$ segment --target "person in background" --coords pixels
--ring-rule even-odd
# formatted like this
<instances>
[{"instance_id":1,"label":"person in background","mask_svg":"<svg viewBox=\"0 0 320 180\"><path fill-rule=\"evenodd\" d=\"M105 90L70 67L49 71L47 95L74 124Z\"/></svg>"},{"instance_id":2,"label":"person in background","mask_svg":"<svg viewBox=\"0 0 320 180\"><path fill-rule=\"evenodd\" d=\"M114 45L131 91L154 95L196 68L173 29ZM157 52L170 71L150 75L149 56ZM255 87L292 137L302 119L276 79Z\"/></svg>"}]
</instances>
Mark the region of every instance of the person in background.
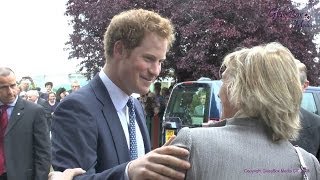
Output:
<instances>
[{"instance_id":1,"label":"person in background","mask_svg":"<svg viewBox=\"0 0 320 180\"><path fill-rule=\"evenodd\" d=\"M40 97L46 100L48 100L48 96L51 91L52 93L53 83L51 82L46 82L45 85L46 92L42 93L41 93Z\"/></svg>"},{"instance_id":2,"label":"person in background","mask_svg":"<svg viewBox=\"0 0 320 180\"><path fill-rule=\"evenodd\" d=\"M59 103L54 114L54 119L52 129L52 162L54 170L61 171L70 168L80 167L87 172L74 178L78 180L85 179L102 179L119 180L128 179L132 180L149 179L155 180L184 179L184 174L181 170L189 169L190 163L177 157L185 157L189 152L183 148L165 145L151 151L149 135L146 127L143 109L139 101L131 96L133 93L146 94L149 90L151 84L155 81L161 70L161 64L166 58L166 54L174 40L174 32L171 22L167 19L154 12L140 9L136 9L123 12L113 17L104 36L104 43L106 63L103 68L87 85L72 93Z\"/></svg>"},{"instance_id":3,"label":"person in background","mask_svg":"<svg viewBox=\"0 0 320 180\"><path fill-rule=\"evenodd\" d=\"M163 101L164 104L165 109L166 108L168 104L170 96L170 93L169 88L165 87L161 89L161 95L162 95L164 99L164 103Z\"/></svg>"},{"instance_id":4,"label":"person in background","mask_svg":"<svg viewBox=\"0 0 320 180\"><path fill-rule=\"evenodd\" d=\"M159 111L158 115L160 119L162 119L165 109L166 106L165 101L163 94L161 94L161 84L160 82L156 82L154 85L154 91L155 95L154 99L155 97L156 106L158 107Z\"/></svg>"},{"instance_id":5,"label":"person in background","mask_svg":"<svg viewBox=\"0 0 320 180\"><path fill-rule=\"evenodd\" d=\"M141 96L137 98L141 104L145 112L145 104L147 97L148 93L150 93L149 91L147 94L139 95ZM146 116L146 111L145 114Z\"/></svg>"},{"instance_id":6,"label":"person in background","mask_svg":"<svg viewBox=\"0 0 320 180\"><path fill-rule=\"evenodd\" d=\"M80 85L78 81L76 80L74 80L71 84L71 89L68 91L69 93L70 94L80 89Z\"/></svg>"},{"instance_id":7,"label":"person in background","mask_svg":"<svg viewBox=\"0 0 320 180\"><path fill-rule=\"evenodd\" d=\"M154 88L155 100L158 107L160 107L161 101L162 101L161 90L161 83L159 82L155 82L154 84Z\"/></svg>"},{"instance_id":8,"label":"person in background","mask_svg":"<svg viewBox=\"0 0 320 180\"><path fill-rule=\"evenodd\" d=\"M188 159L192 166L186 173L186 180L193 179L212 179L227 180L231 179L246 180L257 179L261 180L268 179L301 180L305 174L310 179L320 179L320 164L314 156L301 148L293 146L289 141L298 137L300 127L299 112L302 94L298 70L295 59L290 51L279 43L271 43L264 45L241 49L226 56L221 66L226 68L222 74L222 85L219 94L222 105L222 117L226 122L224 126L203 128L185 128L181 129L172 144L180 147L184 147L190 151Z\"/></svg>"},{"instance_id":9,"label":"person in background","mask_svg":"<svg viewBox=\"0 0 320 180\"><path fill-rule=\"evenodd\" d=\"M201 94L199 98L200 100L200 105L196 106L194 110L194 115L197 116L203 116L204 114L205 106L206 98L206 94Z\"/></svg>"},{"instance_id":10,"label":"person in background","mask_svg":"<svg viewBox=\"0 0 320 180\"><path fill-rule=\"evenodd\" d=\"M48 95L48 102L50 107L50 111L53 116L53 114L58 104L58 102L56 100L56 94L53 92L49 92Z\"/></svg>"},{"instance_id":11,"label":"person in background","mask_svg":"<svg viewBox=\"0 0 320 180\"><path fill-rule=\"evenodd\" d=\"M301 107L300 110L300 117L302 128L299 133L299 136L297 140L292 142L293 145L297 145L317 157L318 161L320 161L320 116L317 115L308 111ZM296 60L297 65L300 73L300 79L301 85L303 92L309 86L309 82L307 79L307 69L305 65L298 60Z\"/></svg>"},{"instance_id":12,"label":"person in background","mask_svg":"<svg viewBox=\"0 0 320 180\"><path fill-rule=\"evenodd\" d=\"M154 83L155 102L156 106L155 111L155 117L153 117L158 119L156 119L154 119L153 123L154 125L157 121L158 120L159 124L158 123L159 131L160 132L162 132L162 121L164 114L166 106L165 99L163 94L161 94L161 86L162 86L160 82L155 82L157 83ZM161 146L162 137L160 135L159 138L159 146Z\"/></svg>"},{"instance_id":13,"label":"person in background","mask_svg":"<svg viewBox=\"0 0 320 180\"><path fill-rule=\"evenodd\" d=\"M24 94L23 92L25 92L25 93L29 90L31 82L29 79L22 79L19 84L20 92L20 94L19 95L23 93Z\"/></svg>"},{"instance_id":14,"label":"person in background","mask_svg":"<svg viewBox=\"0 0 320 180\"><path fill-rule=\"evenodd\" d=\"M38 92L39 98L43 99L43 98L40 97L43 96L43 92L41 92L41 88L40 87L36 87L30 90L36 90ZM44 99L44 100L45 100L46 99Z\"/></svg>"},{"instance_id":15,"label":"person in background","mask_svg":"<svg viewBox=\"0 0 320 180\"><path fill-rule=\"evenodd\" d=\"M66 89L62 87L60 88L56 91L56 100L58 103L68 95L70 94L66 91Z\"/></svg>"},{"instance_id":16,"label":"person in background","mask_svg":"<svg viewBox=\"0 0 320 180\"><path fill-rule=\"evenodd\" d=\"M26 93L25 91L21 91L21 93L18 89L19 93L18 95L23 99L27 100L28 96L27 98ZM21 88L16 88L19 89Z\"/></svg>"},{"instance_id":17,"label":"person in background","mask_svg":"<svg viewBox=\"0 0 320 180\"><path fill-rule=\"evenodd\" d=\"M47 120L47 124L50 130L52 120L52 116L49 103L45 100L39 97L39 91L37 90L29 90L28 92L27 90L26 97L27 95L27 100L37 104L43 107L45 111L45 115Z\"/></svg>"},{"instance_id":18,"label":"person in background","mask_svg":"<svg viewBox=\"0 0 320 180\"><path fill-rule=\"evenodd\" d=\"M51 154L50 152L51 148L50 144L49 131L46 123L46 119L44 109L40 106L19 97L17 93L16 77L14 72L10 68L4 67L0 67L0 129L0 180L22 180L26 179L35 180L43 180L48 179L48 175L51 163Z\"/></svg>"},{"instance_id":19,"label":"person in background","mask_svg":"<svg viewBox=\"0 0 320 180\"><path fill-rule=\"evenodd\" d=\"M159 112L159 108L156 104L155 99L155 95L154 93L149 91L146 95L144 106L145 115L146 121L146 123L149 133L151 139L152 126L154 118L155 115Z\"/></svg>"}]
</instances>

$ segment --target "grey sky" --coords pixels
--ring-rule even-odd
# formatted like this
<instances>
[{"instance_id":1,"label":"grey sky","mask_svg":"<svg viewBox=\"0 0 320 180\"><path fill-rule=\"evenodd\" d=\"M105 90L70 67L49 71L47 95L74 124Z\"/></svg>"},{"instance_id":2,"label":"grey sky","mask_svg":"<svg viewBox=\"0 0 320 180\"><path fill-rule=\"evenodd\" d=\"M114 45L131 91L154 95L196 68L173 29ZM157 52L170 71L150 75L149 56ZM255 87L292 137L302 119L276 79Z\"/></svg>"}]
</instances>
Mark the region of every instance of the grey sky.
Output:
<instances>
[{"instance_id":1,"label":"grey sky","mask_svg":"<svg viewBox=\"0 0 320 180\"><path fill-rule=\"evenodd\" d=\"M70 32L70 28L68 28L66 17L64 16L66 0L6 0L1 2L0 10L1 24L0 33L1 65L5 65L14 69L18 76L61 73L70 73L75 71L75 65L77 62L71 62L67 60L68 54L63 51L64 45L68 38L68 32Z\"/></svg>"}]
</instances>

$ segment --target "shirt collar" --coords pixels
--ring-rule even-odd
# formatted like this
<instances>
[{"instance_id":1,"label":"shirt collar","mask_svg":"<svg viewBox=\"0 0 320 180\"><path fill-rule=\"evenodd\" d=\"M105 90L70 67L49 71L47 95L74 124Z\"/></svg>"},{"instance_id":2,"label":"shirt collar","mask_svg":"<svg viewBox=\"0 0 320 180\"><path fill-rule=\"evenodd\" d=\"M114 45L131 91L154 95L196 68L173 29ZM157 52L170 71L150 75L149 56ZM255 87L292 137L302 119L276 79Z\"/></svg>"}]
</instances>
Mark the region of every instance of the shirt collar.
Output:
<instances>
[{"instance_id":1,"label":"shirt collar","mask_svg":"<svg viewBox=\"0 0 320 180\"><path fill-rule=\"evenodd\" d=\"M112 101L117 111L118 112L123 110L123 109L126 105L129 98L129 96L124 92L116 85L112 82L108 76L101 70L99 73L99 77L100 77L103 83L107 89L111 98Z\"/></svg>"},{"instance_id":2,"label":"shirt collar","mask_svg":"<svg viewBox=\"0 0 320 180\"><path fill-rule=\"evenodd\" d=\"M12 103L6 104L10 107L14 107L17 101L19 95L17 95L15 99ZM0 106L3 105L5 104L0 101Z\"/></svg>"}]
</instances>

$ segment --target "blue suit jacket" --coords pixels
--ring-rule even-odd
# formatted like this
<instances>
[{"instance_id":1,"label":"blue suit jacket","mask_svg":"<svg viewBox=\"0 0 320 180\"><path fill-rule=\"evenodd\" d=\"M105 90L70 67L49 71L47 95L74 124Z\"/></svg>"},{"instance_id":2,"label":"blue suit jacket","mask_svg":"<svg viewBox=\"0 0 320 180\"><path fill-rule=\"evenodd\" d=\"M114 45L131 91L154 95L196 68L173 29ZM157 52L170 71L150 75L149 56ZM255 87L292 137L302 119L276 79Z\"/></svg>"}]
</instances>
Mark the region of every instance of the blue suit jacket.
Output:
<instances>
[{"instance_id":1,"label":"blue suit jacket","mask_svg":"<svg viewBox=\"0 0 320 180\"><path fill-rule=\"evenodd\" d=\"M87 171L84 175L79 176L75 179L123 179L126 165L130 160L129 152L125 136L118 115L107 90L99 76L95 76L88 84L65 98L58 106L54 113L54 117L52 125L52 162L54 170L62 171L68 168L80 167ZM145 152L149 152L151 148L149 136L145 122L145 118L142 107L139 101L135 99L135 106L137 121L141 131L144 142Z\"/></svg>"}]
</instances>

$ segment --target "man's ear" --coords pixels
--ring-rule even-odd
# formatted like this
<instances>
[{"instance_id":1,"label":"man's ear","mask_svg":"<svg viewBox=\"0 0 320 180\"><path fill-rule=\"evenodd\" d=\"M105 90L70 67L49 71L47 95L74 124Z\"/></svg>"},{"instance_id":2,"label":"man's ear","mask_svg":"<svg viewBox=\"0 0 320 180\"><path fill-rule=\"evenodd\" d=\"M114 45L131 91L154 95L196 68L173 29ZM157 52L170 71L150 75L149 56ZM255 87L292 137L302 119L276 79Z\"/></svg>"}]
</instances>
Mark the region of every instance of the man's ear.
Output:
<instances>
[{"instance_id":1,"label":"man's ear","mask_svg":"<svg viewBox=\"0 0 320 180\"><path fill-rule=\"evenodd\" d=\"M125 54L125 48L123 42L119 40L120 41L116 41L113 48L113 56L116 57L123 57Z\"/></svg>"},{"instance_id":2,"label":"man's ear","mask_svg":"<svg viewBox=\"0 0 320 180\"><path fill-rule=\"evenodd\" d=\"M305 90L309 85L309 81L307 80L306 80L303 85L303 90Z\"/></svg>"},{"instance_id":3,"label":"man's ear","mask_svg":"<svg viewBox=\"0 0 320 180\"><path fill-rule=\"evenodd\" d=\"M306 89L309 85L309 81L307 79L305 83L304 81L303 88L304 89Z\"/></svg>"}]
</instances>

